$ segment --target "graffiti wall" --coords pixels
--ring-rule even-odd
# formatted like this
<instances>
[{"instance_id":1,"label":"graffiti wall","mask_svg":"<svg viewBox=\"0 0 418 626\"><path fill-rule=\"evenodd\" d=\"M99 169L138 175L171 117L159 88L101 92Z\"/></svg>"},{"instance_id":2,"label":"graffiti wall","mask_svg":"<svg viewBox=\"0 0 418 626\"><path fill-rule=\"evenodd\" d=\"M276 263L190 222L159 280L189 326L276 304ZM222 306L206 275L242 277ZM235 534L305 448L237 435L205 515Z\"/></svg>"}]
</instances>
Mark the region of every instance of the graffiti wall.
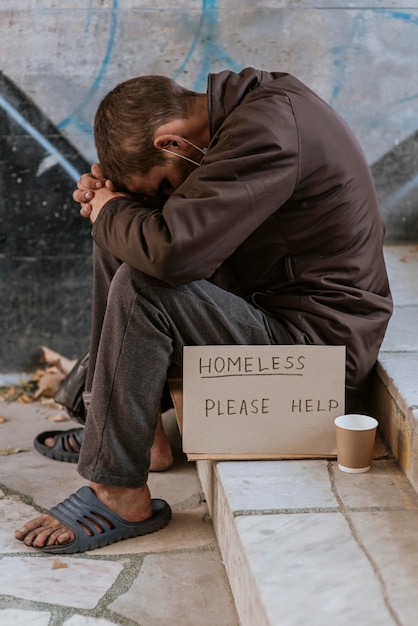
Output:
<instances>
[{"instance_id":1,"label":"graffiti wall","mask_svg":"<svg viewBox=\"0 0 418 626\"><path fill-rule=\"evenodd\" d=\"M207 74L227 68L238 71L249 64L266 70L289 71L308 84L341 113L361 141L375 178L390 239L418 239L417 178L418 83L415 75L418 55L418 0L370 0L366 3L331 0L155 0L151 3L135 0L0 0L0 342L0 372L29 368L42 344L74 357L86 346L89 332L91 277L91 241L89 224L79 216L70 194L80 173L96 160L92 131L93 116L100 99L119 82L134 75L158 73L172 77L185 86L204 92Z\"/></svg>"}]
</instances>

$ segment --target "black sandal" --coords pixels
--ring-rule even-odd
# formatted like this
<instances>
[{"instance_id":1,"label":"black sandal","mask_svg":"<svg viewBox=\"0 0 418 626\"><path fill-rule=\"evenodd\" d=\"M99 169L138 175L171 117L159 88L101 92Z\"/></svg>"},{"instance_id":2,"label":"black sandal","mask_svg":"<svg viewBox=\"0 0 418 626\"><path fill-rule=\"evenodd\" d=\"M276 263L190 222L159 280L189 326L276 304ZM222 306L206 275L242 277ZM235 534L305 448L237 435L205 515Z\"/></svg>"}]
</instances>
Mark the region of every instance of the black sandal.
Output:
<instances>
[{"instance_id":1,"label":"black sandal","mask_svg":"<svg viewBox=\"0 0 418 626\"><path fill-rule=\"evenodd\" d=\"M80 448L83 440L84 428L79 427L67 430L57 431L46 431L41 433L36 436L33 443L36 450L41 454L49 458L59 461L74 463L78 462ZM44 443L47 438L55 438L55 442L53 446L49 446ZM79 450L74 450L75 446Z\"/></svg>"},{"instance_id":2,"label":"black sandal","mask_svg":"<svg viewBox=\"0 0 418 626\"><path fill-rule=\"evenodd\" d=\"M171 509L167 502L161 499L151 499L152 517L140 522L127 522L112 511L98 499L91 488L84 486L65 500L50 510L49 514L73 531L75 539L66 544L60 544L46 545L38 550L49 553L70 554L96 549L126 539L145 535L160 530L166 526L170 520L172 515Z\"/></svg>"}]
</instances>

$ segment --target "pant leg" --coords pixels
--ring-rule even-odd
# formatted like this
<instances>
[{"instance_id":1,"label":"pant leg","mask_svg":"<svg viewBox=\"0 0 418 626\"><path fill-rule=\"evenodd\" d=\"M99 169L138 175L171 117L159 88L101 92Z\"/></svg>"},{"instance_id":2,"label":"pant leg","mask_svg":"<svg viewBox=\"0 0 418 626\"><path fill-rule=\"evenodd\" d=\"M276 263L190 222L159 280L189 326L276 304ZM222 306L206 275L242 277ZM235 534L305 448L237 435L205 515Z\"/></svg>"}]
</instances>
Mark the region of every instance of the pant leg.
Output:
<instances>
[{"instance_id":1,"label":"pant leg","mask_svg":"<svg viewBox=\"0 0 418 626\"><path fill-rule=\"evenodd\" d=\"M294 344L294 339L275 322L273 335L267 315L241 298L223 290L205 280L174 287L170 286L130 268L127 264L122 264L114 275L110 288L102 328L92 387L91 402L87 418L78 471L84 478L98 483L129 487L139 487L146 483L158 408L168 369L171 364L182 365L183 345L252 344Z\"/></svg>"},{"instance_id":2,"label":"pant leg","mask_svg":"<svg viewBox=\"0 0 418 626\"><path fill-rule=\"evenodd\" d=\"M93 243L93 283L92 306L92 316L89 349L89 362L85 387L86 391L91 391L92 383L103 321L106 310L108 293L114 274L120 266L121 262L97 246L97 244Z\"/></svg>"}]
</instances>

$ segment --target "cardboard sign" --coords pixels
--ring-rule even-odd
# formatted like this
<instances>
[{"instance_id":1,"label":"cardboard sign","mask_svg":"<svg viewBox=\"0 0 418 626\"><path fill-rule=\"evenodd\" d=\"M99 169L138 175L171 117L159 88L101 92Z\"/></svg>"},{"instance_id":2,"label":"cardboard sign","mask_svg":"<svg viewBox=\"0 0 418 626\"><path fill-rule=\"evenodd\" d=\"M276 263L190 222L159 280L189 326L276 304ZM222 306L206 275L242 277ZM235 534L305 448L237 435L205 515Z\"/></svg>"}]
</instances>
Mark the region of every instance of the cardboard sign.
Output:
<instances>
[{"instance_id":1,"label":"cardboard sign","mask_svg":"<svg viewBox=\"0 0 418 626\"><path fill-rule=\"evenodd\" d=\"M311 346L301 345L279 346L234 346L196 346L184 348L183 375L183 448L190 458L203 455L207 458L273 458L336 455L336 448L334 418L345 412L345 346Z\"/></svg>"}]
</instances>

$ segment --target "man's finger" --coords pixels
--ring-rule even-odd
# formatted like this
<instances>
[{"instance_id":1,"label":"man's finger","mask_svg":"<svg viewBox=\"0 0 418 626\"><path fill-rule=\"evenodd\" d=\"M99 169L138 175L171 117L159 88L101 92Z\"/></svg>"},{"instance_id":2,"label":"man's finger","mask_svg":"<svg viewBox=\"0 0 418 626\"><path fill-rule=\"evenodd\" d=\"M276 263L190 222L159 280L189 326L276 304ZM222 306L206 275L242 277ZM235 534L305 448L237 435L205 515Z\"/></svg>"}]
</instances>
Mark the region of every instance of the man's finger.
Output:
<instances>
[{"instance_id":1,"label":"man's finger","mask_svg":"<svg viewBox=\"0 0 418 626\"><path fill-rule=\"evenodd\" d=\"M84 173L80 178L76 186L80 189L84 188L91 189L102 188L104 184L105 180L100 180L89 173Z\"/></svg>"},{"instance_id":2,"label":"man's finger","mask_svg":"<svg viewBox=\"0 0 418 626\"><path fill-rule=\"evenodd\" d=\"M79 203L82 204L88 202L94 198L94 193L93 191L76 189L73 193L72 196L74 201Z\"/></svg>"},{"instance_id":3,"label":"man's finger","mask_svg":"<svg viewBox=\"0 0 418 626\"><path fill-rule=\"evenodd\" d=\"M105 183L106 188L113 192L116 192L117 190L115 186L111 180L107 179Z\"/></svg>"},{"instance_id":4,"label":"man's finger","mask_svg":"<svg viewBox=\"0 0 418 626\"><path fill-rule=\"evenodd\" d=\"M92 208L91 204L87 203L86 204L82 204L80 211L81 216L89 219L92 212Z\"/></svg>"},{"instance_id":5,"label":"man's finger","mask_svg":"<svg viewBox=\"0 0 418 626\"><path fill-rule=\"evenodd\" d=\"M91 174L96 178L104 181L106 179L105 178L102 167L99 163L96 163L91 166Z\"/></svg>"}]
</instances>

